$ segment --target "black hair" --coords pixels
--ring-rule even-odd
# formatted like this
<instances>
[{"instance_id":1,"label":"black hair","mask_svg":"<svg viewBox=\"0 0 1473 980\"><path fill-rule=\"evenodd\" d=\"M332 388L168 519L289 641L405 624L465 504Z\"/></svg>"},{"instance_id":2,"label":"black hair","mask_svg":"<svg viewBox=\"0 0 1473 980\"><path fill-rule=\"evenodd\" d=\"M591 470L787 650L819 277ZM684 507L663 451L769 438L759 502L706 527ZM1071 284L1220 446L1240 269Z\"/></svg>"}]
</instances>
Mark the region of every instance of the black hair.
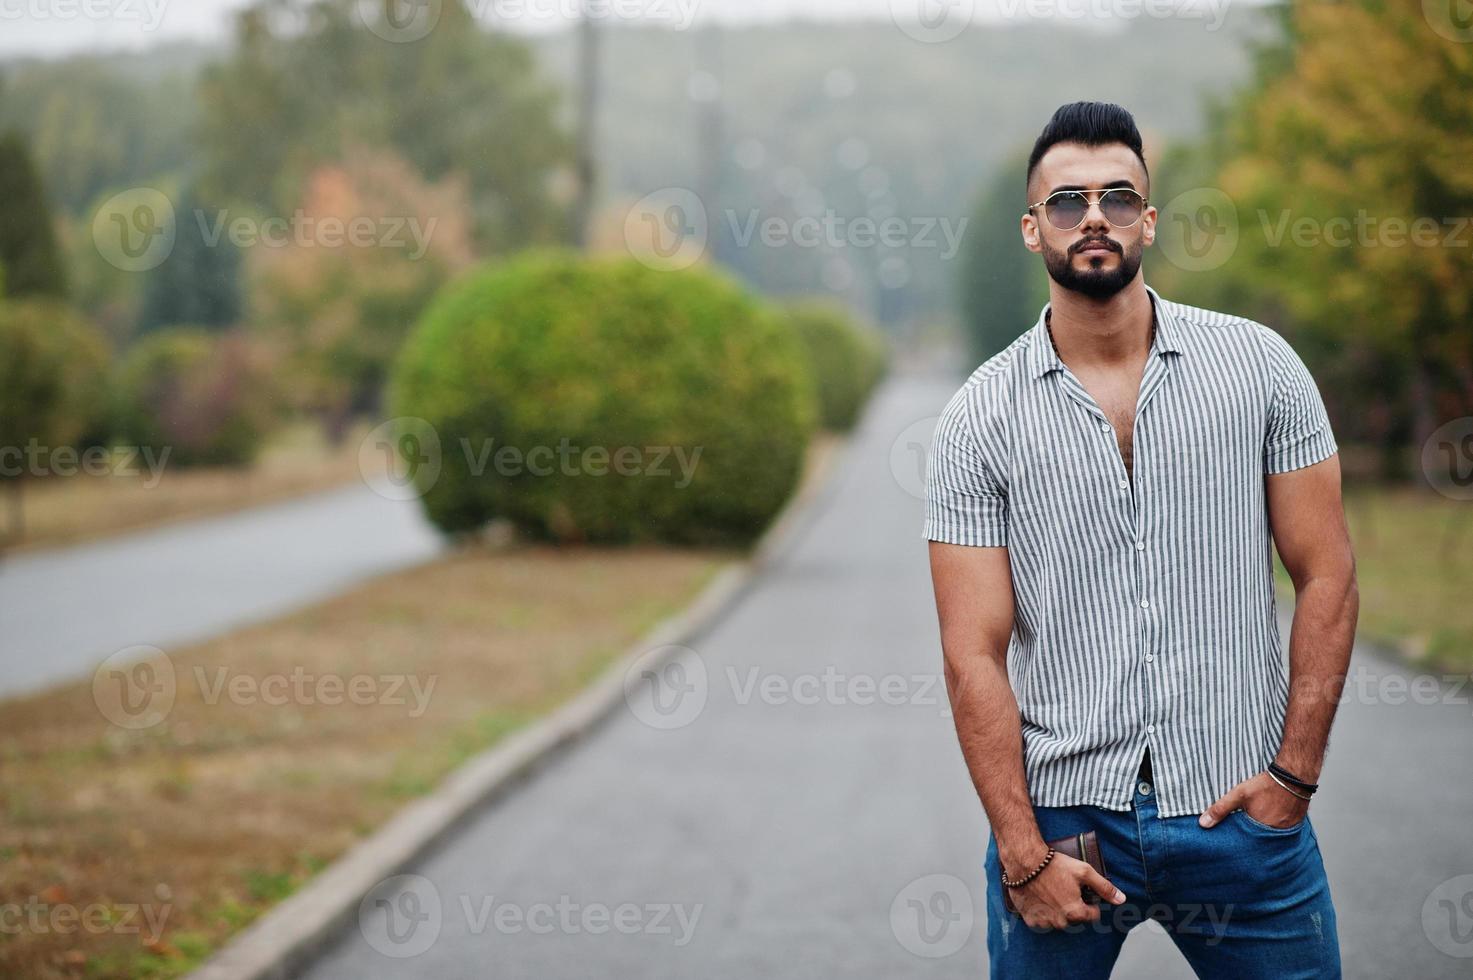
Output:
<instances>
[{"instance_id":1,"label":"black hair","mask_svg":"<svg viewBox=\"0 0 1473 980\"><path fill-rule=\"evenodd\" d=\"M1115 143L1123 144L1133 151L1140 161L1149 183L1149 176L1142 149L1142 138L1131 113L1119 105L1101 102L1081 101L1059 106L1037 139L1029 157L1025 181L1025 196L1038 163L1050 148L1059 143L1073 142L1092 147ZM1141 188L1141 194L1147 193L1147 188Z\"/></svg>"}]
</instances>

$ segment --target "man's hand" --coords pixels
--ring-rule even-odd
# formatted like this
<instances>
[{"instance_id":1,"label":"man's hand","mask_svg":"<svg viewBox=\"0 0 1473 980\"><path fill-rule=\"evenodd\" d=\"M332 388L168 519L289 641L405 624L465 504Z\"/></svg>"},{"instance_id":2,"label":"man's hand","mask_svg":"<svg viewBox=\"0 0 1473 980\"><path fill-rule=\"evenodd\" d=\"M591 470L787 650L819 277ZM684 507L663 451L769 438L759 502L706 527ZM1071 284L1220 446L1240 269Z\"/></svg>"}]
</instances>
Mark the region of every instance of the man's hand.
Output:
<instances>
[{"instance_id":1,"label":"man's hand","mask_svg":"<svg viewBox=\"0 0 1473 980\"><path fill-rule=\"evenodd\" d=\"M1092 890L1105 900L1115 904L1123 903L1126 899L1125 894L1086 862L1056 852L1046 868L1028 883L1012 890L1013 902L1027 925L1035 929L1062 929L1074 923L1099 921L1102 914L1099 907L1084 900L1084 889Z\"/></svg>"},{"instance_id":2,"label":"man's hand","mask_svg":"<svg viewBox=\"0 0 1473 980\"><path fill-rule=\"evenodd\" d=\"M1305 818L1310 802L1298 798L1279 785L1268 772L1264 771L1232 788L1208 808L1199 819L1199 825L1209 829L1237 809L1242 809L1255 820L1272 827L1287 828Z\"/></svg>"}]
</instances>

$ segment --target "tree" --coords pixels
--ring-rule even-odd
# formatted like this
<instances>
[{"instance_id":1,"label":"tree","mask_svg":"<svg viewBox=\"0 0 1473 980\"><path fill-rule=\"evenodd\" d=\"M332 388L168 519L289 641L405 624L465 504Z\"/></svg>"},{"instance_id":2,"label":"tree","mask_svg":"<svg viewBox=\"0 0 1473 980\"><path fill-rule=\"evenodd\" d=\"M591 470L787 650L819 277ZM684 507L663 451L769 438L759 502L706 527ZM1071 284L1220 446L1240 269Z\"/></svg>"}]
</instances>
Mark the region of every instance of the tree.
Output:
<instances>
[{"instance_id":1,"label":"tree","mask_svg":"<svg viewBox=\"0 0 1473 980\"><path fill-rule=\"evenodd\" d=\"M1465 219L1473 210L1473 99L1473 45L1455 42L1431 28L1420 7L1370 0L1332 4L1293 3L1291 35L1299 40L1293 58L1271 63L1266 80L1226 120L1226 144L1232 151L1217 173L1217 184L1237 206L1241 240L1227 273L1279 303L1303 340L1307 358L1328 366L1320 382L1344 435L1376 442L1383 451L1383 473L1404 472L1403 445L1421 445L1441 419L1473 414L1473 253Z\"/></svg>"},{"instance_id":2,"label":"tree","mask_svg":"<svg viewBox=\"0 0 1473 980\"><path fill-rule=\"evenodd\" d=\"M22 300L0 299L0 446L10 450L0 462L0 482L11 486L12 516L5 537L11 541L23 536L22 487L37 465L45 471L53 451L70 445L96 423L104 408L104 378L108 360L107 347L97 330L59 302L48 298Z\"/></svg>"},{"instance_id":3,"label":"tree","mask_svg":"<svg viewBox=\"0 0 1473 980\"><path fill-rule=\"evenodd\" d=\"M19 133L10 130L0 137L0 205L0 264L6 268L6 291L12 297L43 296L62 298L66 292L66 277L44 191L24 139Z\"/></svg>"},{"instance_id":4,"label":"tree","mask_svg":"<svg viewBox=\"0 0 1473 980\"><path fill-rule=\"evenodd\" d=\"M478 246L484 251L557 240L564 234L565 217L548 197L547 178L554 168L570 162L570 145L553 120L558 93L538 79L530 52L523 43L482 29L460 0L447 0L421 9L438 12L438 19L423 37L386 41L391 28L380 8L353 0L320 0L304 5L285 0L263 0L240 15L236 50L230 60L207 71L200 84L201 120L198 135L205 166L202 192L213 200L246 202L274 214L284 214L298 200L305 177L318 166L340 159L347 144L390 147L428 179L439 182L458 170L468 178ZM302 25L299 31L279 26L289 21Z\"/></svg>"},{"instance_id":5,"label":"tree","mask_svg":"<svg viewBox=\"0 0 1473 980\"><path fill-rule=\"evenodd\" d=\"M248 257L255 309L252 327L283 355L284 388L296 409L320 416L331 439L341 438L353 415L375 410L390 363L410 327L442 284L473 261L466 180L459 178L428 184L399 155L387 150L350 146L342 163L322 166L309 175L298 212L315 227L331 219L345 224L368 215L381 219L376 236L366 243L291 242L282 246L255 246Z\"/></svg>"},{"instance_id":6,"label":"tree","mask_svg":"<svg viewBox=\"0 0 1473 980\"><path fill-rule=\"evenodd\" d=\"M1026 206L1025 179L1027 153L1016 153L1003 164L978 201L969 226L960 269L961 306L973 367L1004 348L1032 325L1043 305L1048 302L1047 274L1039 257L1025 249L1018 222Z\"/></svg>"},{"instance_id":7,"label":"tree","mask_svg":"<svg viewBox=\"0 0 1473 980\"><path fill-rule=\"evenodd\" d=\"M241 252L217 220L221 212L211 211L192 186L182 196L176 207L176 237L174 246L167 259L149 274L136 330L141 333L163 326L187 324L205 328L225 328L235 323L243 313L240 280Z\"/></svg>"}]
</instances>

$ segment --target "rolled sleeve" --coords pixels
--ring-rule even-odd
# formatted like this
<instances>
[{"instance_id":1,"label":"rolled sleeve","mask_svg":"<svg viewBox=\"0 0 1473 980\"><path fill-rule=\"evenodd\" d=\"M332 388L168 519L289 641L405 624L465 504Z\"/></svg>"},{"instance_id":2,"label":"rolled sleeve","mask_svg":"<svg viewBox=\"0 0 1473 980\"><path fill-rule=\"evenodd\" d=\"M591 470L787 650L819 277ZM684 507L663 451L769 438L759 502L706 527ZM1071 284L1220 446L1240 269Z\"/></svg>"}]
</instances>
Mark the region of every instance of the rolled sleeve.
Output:
<instances>
[{"instance_id":1,"label":"rolled sleeve","mask_svg":"<svg viewBox=\"0 0 1473 980\"><path fill-rule=\"evenodd\" d=\"M928 461L926 485L927 516L923 535L929 540L971 546L1003 546L1007 544L1008 515L1007 496L994 477L975 438L966 425L966 417L958 406L952 406L938 420Z\"/></svg>"},{"instance_id":2,"label":"rolled sleeve","mask_svg":"<svg viewBox=\"0 0 1473 980\"><path fill-rule=\"evenodd\" d=\"M1265 326L1262 330L1274 385L1265 430L1263 454L1265 474L1276 474L1304 467L1320 461L1336 453L1338 449L1323 400L1314 379L1298 354L1281 335Z\"/></svg>"}]
</instances>

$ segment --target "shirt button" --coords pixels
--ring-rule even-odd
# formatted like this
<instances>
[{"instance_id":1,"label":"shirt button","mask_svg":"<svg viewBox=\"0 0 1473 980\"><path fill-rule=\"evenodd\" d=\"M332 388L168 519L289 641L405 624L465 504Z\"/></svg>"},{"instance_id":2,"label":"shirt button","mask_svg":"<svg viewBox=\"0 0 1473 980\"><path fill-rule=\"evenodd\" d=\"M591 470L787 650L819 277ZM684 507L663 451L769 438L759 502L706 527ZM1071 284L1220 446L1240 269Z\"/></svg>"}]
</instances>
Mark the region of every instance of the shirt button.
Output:
<instances>
[{"instance_id":1,"label":"shirt button","mask_svg":"<svg viewBox=\"0 0 1473 980\"><path fill-rule=\"evenodd\" d=\"M1118 482L1121 489L1126 489L1128 485L1127 481L1122 480Z\"/></svg>"},{"instance_id":2,"label":"shirt button","mask_svg":"<svg viewBox=\"0 0 1473 980\"><path fill-rule=\"evenodd\" d=\"M1143 551L1145 547L1144 541L1138 541L1135 545L1136 550Z\"/></svg>"},{"instance_id":3,"label":"shirt button","mask_svg":"<svg viewBox=\"0 0 1473 980\"><path fill-rule=\"evenodd\" d=\"M1101 430L1106 432L1110 431L1111 427L1108 423L1102 423Z\"/></svg>"},{"instance_id":4,"label":"shirt button","mask_svg":"<svg viewBox=\"0 0 1473 980\"><path fill-rule=\"evenodd\" d=\"M1154 661L1154 655L1148 654L1145 656L1145 660L1149 663Z\"/></svg>"},{"instance_id":5,"label":"shirt button","mask_svg":"<svg viewBox=\"0 0 1473 980\"><path fill-rule=\"evenodd\" d=\"M1148 733L1154 734L1155 730L1155 726L1153 725L1148 725L1146 729Z\"/></svg>"},{"instance_id":6,"label":"shirt button","mask_svg":"<svg viewBox=\"0 0 1473 980\"><path fill-rule=\"evenodd\" d=\"M1149 605L1149 600L1143 598L1140 602L1141 608L1147 608Z\"/></svg>"}]
</instances>

